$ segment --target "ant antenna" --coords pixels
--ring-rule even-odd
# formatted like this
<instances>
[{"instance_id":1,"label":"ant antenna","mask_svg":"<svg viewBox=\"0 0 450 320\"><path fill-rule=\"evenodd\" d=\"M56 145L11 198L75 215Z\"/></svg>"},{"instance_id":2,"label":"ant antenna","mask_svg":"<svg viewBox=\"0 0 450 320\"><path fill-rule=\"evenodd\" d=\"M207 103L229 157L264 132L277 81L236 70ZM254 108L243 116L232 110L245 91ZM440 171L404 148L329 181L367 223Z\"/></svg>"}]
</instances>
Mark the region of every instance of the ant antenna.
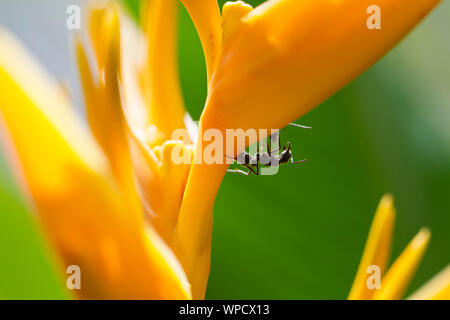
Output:
<instances>
[{"instance_id":1,"label":"ant antenna","mask_svg":"<svg viewBox=\"0 0 450 320\"><path fill-rule=\"evenodd\" d=\"M290 123L289 125L305 129L309 129L309 130L313 128L311 127L305 126L294 123Z\"/></svg>"}]
</instances>

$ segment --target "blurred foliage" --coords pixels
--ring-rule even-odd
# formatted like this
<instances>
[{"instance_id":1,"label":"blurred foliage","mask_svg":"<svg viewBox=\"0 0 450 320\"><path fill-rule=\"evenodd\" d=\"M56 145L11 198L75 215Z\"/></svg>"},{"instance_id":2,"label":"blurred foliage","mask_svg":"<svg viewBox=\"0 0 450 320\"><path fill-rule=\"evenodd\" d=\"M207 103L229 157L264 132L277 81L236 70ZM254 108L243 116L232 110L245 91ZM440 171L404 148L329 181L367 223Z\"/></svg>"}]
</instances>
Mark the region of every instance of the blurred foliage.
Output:
<instances>
[{"instance_id":1,"label":"blurred foliage","mask_svg":"<svg viewBox=\"0 0 450 320\"><path fill-rule=\"evenodd\" d=\"M25 207L24 202L17 189L8 170L4 159L0 157L0 299L66 299L70 297L65 289L63 275L55 267L50 253L45 247L42 240L42 235L37 230L33 214Z\"/></svg>"},{"instance_id":2,"label":"blurred foliage","mask_svg":"<svg viewBox=\"0 0 450 320\"><path fill-rule=\"evenodd\" d=\"M433 233L429 248L408 292L418 287L449 263L450 191L450 73L450 40L447 35L450 4L445 2L397 47L367 72L297 122L314 126L312 132L291 127L282 131L282 139L292 141L295 159L308 158L307 164L282 167L277 176L246 177L237 175L226 175L215 205L211 275L207 295L211 299L345 299L353 280L378 201L385 192L391 192L396 198L397 217L392 258L397 257L421 226L428 226ZM0 296L7 298L27 298L66 297L49 253L34 226L34 219L18 194L5 164L0 163ZM187 107L194 119L199 119L206 97L206 73L201 45L192 22L180 4L179 60L181 81ZM137 16L138 0L127 0ZM254 6L263 1L248 1Z\"/></svg>"}]
</instances>

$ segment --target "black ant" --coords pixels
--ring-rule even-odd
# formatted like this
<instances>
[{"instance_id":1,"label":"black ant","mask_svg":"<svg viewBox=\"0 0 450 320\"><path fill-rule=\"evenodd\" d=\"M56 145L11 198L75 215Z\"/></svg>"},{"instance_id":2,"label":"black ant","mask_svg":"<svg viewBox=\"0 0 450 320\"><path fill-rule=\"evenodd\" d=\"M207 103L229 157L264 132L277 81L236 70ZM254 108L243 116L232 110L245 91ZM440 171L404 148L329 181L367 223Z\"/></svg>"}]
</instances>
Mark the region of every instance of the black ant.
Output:
<instances>
[{"instance_id":1,"label":"black ant","mask_svg":"<svg viewBox=\"0 0 450 320\"><path fill-rule=\"evenodd\" d=\"M291 162L293 164L297 164L306 162L306 159L299 161L294 161L291 149L291 143L287 141L287 147L285 146L282 147L282 151L280 155L275 155L271 153L280 151L280 148L275 150L271 150L270 143L267 143L267 152L258 152L253 156L245 151L242 152L234 159L238 164L243 166L249 170L248 172L242 170L236 169L229 169L228 172L233 173L237 173L242 174L248 176L252 174L260 175L260 167L268 167L277 166ZM300 125L292 123L290 125L306 129L311 129L313 128ZM278 137L278 146L281 147L281 142L279 132L275 133ZM259 142L257 142L257 150L260 150ZM272 140L272 136L268 137Z\"/></svg>"}]
</instances>

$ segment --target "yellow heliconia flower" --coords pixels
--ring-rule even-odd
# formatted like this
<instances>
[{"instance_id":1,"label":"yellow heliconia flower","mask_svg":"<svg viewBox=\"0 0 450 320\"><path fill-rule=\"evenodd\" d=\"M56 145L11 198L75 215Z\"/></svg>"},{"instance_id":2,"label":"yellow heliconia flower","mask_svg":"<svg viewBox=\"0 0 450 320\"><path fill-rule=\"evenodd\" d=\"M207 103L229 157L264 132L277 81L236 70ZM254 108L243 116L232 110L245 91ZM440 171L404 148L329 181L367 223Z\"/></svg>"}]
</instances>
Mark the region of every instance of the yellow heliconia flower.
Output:
<instances>
[{"instance_id":1,"label":"yellow heliconia flower","mask_svg":"<svg viewBox=\"0 0 450 320\"><path fill-rule=\"evenodd\" d=\"M336 92L379 59L409 31L437 4L439 0L424 1L390 0L383 1L361 0L271 0L254 9L242 1L225 3L222 14L222 27L218 27L220 18L216 6L216 0L182 0L194 21L199 33L205 52L208 70L208 97L201 117L199 139L203 136L203 132L213 127L223 132L227 129L280 129L301 116ZM184 257L180 257L189 278L204 279L205 275L198 275L198 258L204 256L209 247L212 220L211 211L221 181L229 166L223 165L192 164L177 223L177 234ZM367 7L378 5L382 13L382 30L367 29ZM201 154L205 146L197 142L195 154ZM203 10L210 10L206 15Z\"/></svg>"},{"instance_id":2,"label":"yellow heliconia flower","mask_svg":"<svg viewBox=\"0 0 450 320\"><path fill-rule=\"evenodd\" d=\"M423 227L419 232L411 241L402 253L386 272L386 269L390 254L395 216L395 210L392 196L386 194L381 200L371 227L362 258L351 290L348 299L368 300L372 299L393 300L401 299L419 264L424 254L430 239L430 231ZM411 296L412 299L450 299L450 265L431 281Z\"/></svg>"},{"instance_id":3,"label":"yellow heliconia flower","mask_svg":"<svg viewBox=\"0 0 450 320\"><path fill-rule=\"evenodd\" d=\"M361 73L383 55L428 13L440 1L374 0L271 0L255 9L241 1L226 3L221 14L216 0L181 0L189 12L196 26L204 49L208 78L208 96L198 129L184 109L176 61L176 22L177 0L142 0L141 26L136 26L115 1L91 6L87 27L88 39L76 36L76 52L85 98L89 131L80 123L67 95L38 65L6 30L0 30L0 122L14 167L48 237L66 265L79 265L84 273L80 298L121 298L174 299L203 298L209 277L213 202L228 165L185 164L177 165L170 160L175 147L194 159L203 153L203 143L198 143L207 129L279 129L306 113ZM366 8L374 3L382 7L382 30L366 29ZM188 129L189 137L173 139L172 134L176 129Z\"/></svg>"},{"instance_id":4,"label":"yellow heliconia flower","mask_svg":"<svg viewBox=\"0 0 450 320\"><path fill-rule=\"evenodd\" d=\"M25 51L23 47L6 31L0 30L0 114L2 118L2 127L7 129L7 139L17 172L39 215L39 219L49 239L63 259L65 265L78 265L82 272L80 298L99 299L187 299L191 297L191 288L183 270L177 259L151 224L146 223L134 186L129 154L126 150L127 141L121 137L125 125L120 121L118 91L115 73L118 66L117 45L117 35L111 36L111 42L105 47L105 55L98 60L100 69L103 58L106 74L92 91L86 90L88 96L95 94L97 110L88 110L93 131L104 152L100 148L86 129L79 122L74 109L63 92ZM104 120L110 126L96 132L96 126ZM104 119L96 118L95 112L102 110ZM112 21L107 27L116 28L117 24Z\"/></svg>"}]
</instances>

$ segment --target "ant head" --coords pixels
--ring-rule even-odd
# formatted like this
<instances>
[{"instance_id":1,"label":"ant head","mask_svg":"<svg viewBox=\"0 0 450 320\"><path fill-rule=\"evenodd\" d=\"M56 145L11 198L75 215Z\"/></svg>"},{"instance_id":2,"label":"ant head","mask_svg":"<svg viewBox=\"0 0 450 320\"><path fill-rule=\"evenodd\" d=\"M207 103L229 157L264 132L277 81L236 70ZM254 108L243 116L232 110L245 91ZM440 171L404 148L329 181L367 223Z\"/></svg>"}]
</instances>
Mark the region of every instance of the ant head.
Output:
<instances>
[{"instance_id":1,"label":"ant head","mask_svg":"<svg viewBox=\"0 0 450 320\"><path fill-rule=\"evenodd\" d=\"M289 146L288 149L284 148L284 150L281 154L279 159L279 163L281 164L288 163L292 156Z\"/></svg>"}]
</instances>

